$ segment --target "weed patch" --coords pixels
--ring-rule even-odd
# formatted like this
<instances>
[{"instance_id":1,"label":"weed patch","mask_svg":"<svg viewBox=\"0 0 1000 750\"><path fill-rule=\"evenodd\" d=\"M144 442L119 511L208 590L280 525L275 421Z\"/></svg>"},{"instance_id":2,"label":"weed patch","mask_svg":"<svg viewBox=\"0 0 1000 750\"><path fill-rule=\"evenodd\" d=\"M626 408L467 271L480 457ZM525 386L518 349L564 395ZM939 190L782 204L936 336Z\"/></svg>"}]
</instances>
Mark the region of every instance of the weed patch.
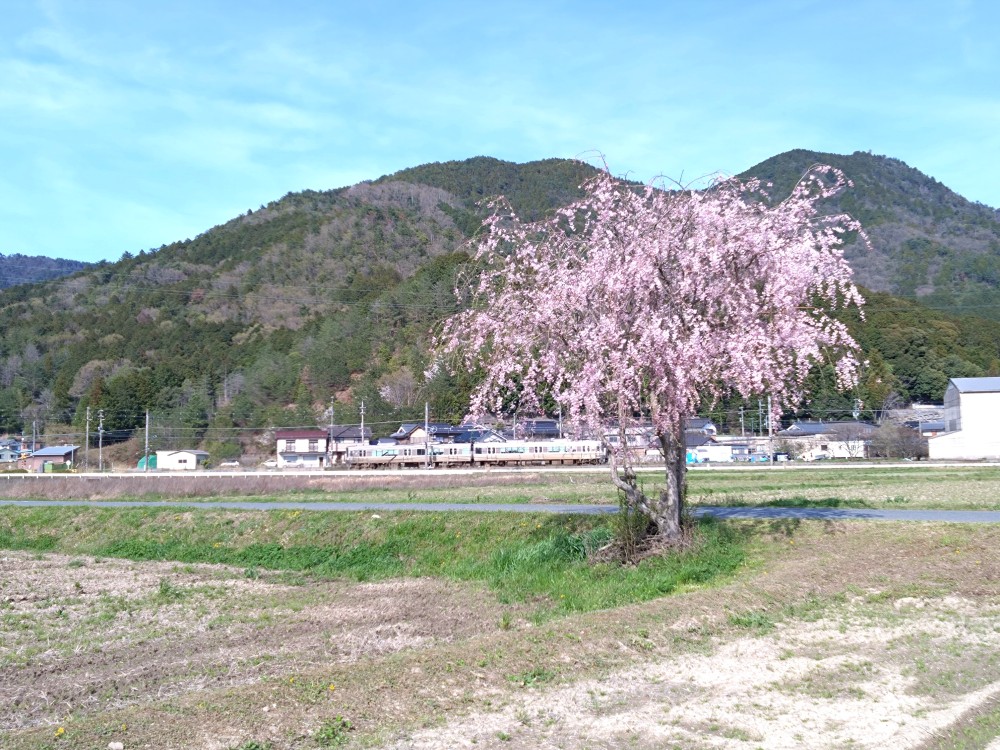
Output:
<instances>
[{"instance_id":1,"label":"weed patch","mask_svg":"<svg viewBox=\"0 0 1000 750\"><path fill-rule=\"evenodd\" d=\"M507 678L511 681L524 687L533 686L542 683L549 682L555 678L555 673L549 670L540 667L536 667L532 669L516 675L512 675Z\"/></svg>"},{"instance_id":2,"label":"weed patch","mask_svg":"<svg viewBox=\"0 0 1000 750\"><path fill-rule=\"evenodd\" d=\"M755 612L737 613L732 613L727 618L730 625L739 628L753 631L759 634L765 634L770 632L774 629L775 623L771 616L765 612L753 611Z\"/></svg>"},{"instance_id":3,"label":"weed patch","mask_svg":"<svg viewBox=\"0 0 1000 750\"><path fill-rule=\"evenodd\" d=\"M346 744L349 738L349 733L353 728L351 722L342 716L337 716L333 718L325 721L313 735L313 739L320 748L327 748L338 747Z\"/></svg>"}]
</instances>

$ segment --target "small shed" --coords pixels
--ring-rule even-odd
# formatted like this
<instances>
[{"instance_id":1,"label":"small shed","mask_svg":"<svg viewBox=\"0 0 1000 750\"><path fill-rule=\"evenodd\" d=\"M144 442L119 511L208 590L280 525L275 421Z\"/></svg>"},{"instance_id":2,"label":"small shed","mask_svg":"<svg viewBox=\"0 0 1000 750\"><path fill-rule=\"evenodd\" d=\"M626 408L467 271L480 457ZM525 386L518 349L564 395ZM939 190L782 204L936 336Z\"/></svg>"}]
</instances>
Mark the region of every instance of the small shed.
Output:
<instances>
[{"instance_id":1,"label":"small shed","mask_svg":"<svg viewBox=\"0 0 1000 750\"><path fill-rule=\"evenodd\" d=\"M28 471L37 472L45 471L45 465L72 467L79 446L69 445L59 445L39 449L23 460L23 465Z\"/></svg>"},{"instance_id":2,"label":"small shed","mask_svg":"<svg viewBox=\"0 0 1000 750\"><path fill-rule=\"evenodd\" d=\"M208 452L200 450L178 450L174 451L156 451L155 464L159 470L174 471L191 471L203 468L209 456Z\"/></svg>"}]
</instances>

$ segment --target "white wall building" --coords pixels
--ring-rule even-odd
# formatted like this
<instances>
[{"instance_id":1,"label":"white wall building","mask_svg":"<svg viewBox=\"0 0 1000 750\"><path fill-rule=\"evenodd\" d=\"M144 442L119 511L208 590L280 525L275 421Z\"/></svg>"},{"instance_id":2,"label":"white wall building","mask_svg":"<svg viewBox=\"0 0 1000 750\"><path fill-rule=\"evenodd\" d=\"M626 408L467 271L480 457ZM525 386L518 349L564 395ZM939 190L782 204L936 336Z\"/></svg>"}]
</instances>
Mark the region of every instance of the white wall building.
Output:
<instances>
[{"instance_id":1,"label":"white wall building","mask_svg":"<svg viewBox=\"0 0 1000 750\"><path fill-rule=\"evenodd\" d=\"M867 454L867 444L876 429L874 425L858 421L835 422L800 422L794 423L789 427L775 434L775 451L788 450L801 460L810 461L822 459L852 459L865 458Z\"/></svg>"},{"instance_id":2,"label":"white wall building","mask_svg":"<svg viewBox=\"0 0 1000 750\"><path fill-rule=\"evenodd\" d=\"M944 405L944 433L928 440L929 459L969 460L1000 459L1000 377L980 377L976 378L952 378L945 392Z\"/></svg>"},{"instance_id":3,"label":"white wall building","mask_svg":"<svg viewBox=\"0 0 1000 750\"><path fill-rule=\"evenodd\" d=\"M329 460L327 455L329 434L326 430L312 429L283 429L277 431L275 435L276 441L277 465L278 469L321 469L328 464Z\"/></svg>"},{"instance_id":4,"label":"white wall building","mask_svg":"<svg viewBox=\"0 0 1000 750\"><path fill-rule=\"evenodd\" d=\"M177 471L187 471L196 470L203 467L209 456L206 451L196 450L189 450L167 451L161 450L156 452L156 470Z\"/></svg>"}]
</instances>

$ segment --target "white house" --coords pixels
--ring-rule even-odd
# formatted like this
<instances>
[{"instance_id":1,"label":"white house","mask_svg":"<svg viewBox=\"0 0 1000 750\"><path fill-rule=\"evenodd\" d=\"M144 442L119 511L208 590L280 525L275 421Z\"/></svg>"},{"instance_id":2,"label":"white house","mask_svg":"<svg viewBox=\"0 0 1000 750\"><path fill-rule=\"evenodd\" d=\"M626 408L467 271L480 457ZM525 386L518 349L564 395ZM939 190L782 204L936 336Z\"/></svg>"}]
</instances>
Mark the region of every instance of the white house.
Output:
<instances>
[{"instance_id":1,"label":"white house","mask_svg":"<svg viewBox=\"0 0 1000 750\"><path fill-rule=\"evenodd\" d=\"M944 400L944 433L928 439L928 452L931 459L973 460L982 459L1000 459L1000 377L980 377L976 378L952 378L946 390Z\"/></svg>"},{"instance_id":2,"label":"white house","mask_svg":"<svg viewBox=\"0 0 1000 750\"><path fill-rule=\"evenodd\" d=\"M874 425L856 421L834 422L805 422L794 422L790 427L775 433L776 440L784 442L786 446L775 446L779 450L783 447L792 448L795 455L806 461L831 458L862 458L866 456L868 442L876 429Z\"/></svg>"},{"instance_id":3,"label":"white house","mask_svg":"<svg viewBox=\"0 0 1000 750\"><path fill-rule=\"evenodd\" d=\"M157 470L178 471L192 471L203 467L209 456L208 452L199 450L179 450L175 451L159 450L156 454L156 466Z\"/></svg>"},{"instance_id":4,"label":"white house","mask_svg":"<svg viewBox=\"0 0 1000 750\"><path fill-rule=\"evenodd\" d=\"M322 469L328 462L328 446L329 434L326 430L314 429L286 429L276 431L277 468L312 469Z\"/></svg>"}]
</instances>

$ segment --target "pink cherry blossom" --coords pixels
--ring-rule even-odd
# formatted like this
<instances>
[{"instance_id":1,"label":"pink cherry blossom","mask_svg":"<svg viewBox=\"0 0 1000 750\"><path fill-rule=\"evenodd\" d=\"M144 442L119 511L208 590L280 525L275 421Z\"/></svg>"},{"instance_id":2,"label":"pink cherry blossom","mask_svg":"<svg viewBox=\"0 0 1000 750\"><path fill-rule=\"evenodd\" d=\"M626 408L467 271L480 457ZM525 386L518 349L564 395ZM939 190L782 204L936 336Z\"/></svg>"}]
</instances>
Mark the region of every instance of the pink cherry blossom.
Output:
<instances>
[{"instance_id":1,"label":"pink cherry blossom","mask_svg":"<svg viewBox=\"0 0 1000 750\"><path fill-rule=\"evenodd\" d=\"M471 282L471 306L446 321L436 339L436 352L457 368L482 369L484 377L472 396L472 412L500 411L505 397L516 391L522 407L538 408L543 395L552 394L573 423L602 435L611 424L617 426L621 443L611 454L612 478L634 509L650 516L660 533L671 539L679 535L685 464L684 423L704 401L735 393L746 397L770 395L775 412L801 401L804 380L815 363L833 361L842 386L854 383L859 373L858 348L845 327L829 314L837 308L863 303L843 254L844 234L855 231L866 241L860 226L848 216L820 213L819 203L849 185L843 173L827 165L809 170L784 201L767 204L758 181L721 180L702 191L633 185L602 172L583 185L585 196L542 221L523 224L503 198L496 201L475 242L476 278ZM651 421L666 461L666 484L657 496L649 496L638 486L627 447L627 428L640 420ZM455 290L464 300L470 289Z\"/></svg>"}]
</instances>

